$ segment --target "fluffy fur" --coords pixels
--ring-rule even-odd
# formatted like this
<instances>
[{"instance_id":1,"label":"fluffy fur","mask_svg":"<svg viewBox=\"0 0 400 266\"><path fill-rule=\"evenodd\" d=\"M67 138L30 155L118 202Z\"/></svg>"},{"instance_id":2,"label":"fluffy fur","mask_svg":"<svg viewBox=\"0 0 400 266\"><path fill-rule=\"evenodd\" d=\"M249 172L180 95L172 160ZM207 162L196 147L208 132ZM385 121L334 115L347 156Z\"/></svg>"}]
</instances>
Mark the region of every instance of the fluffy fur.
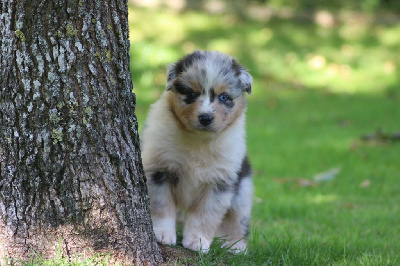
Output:
<instances>
[{"instance_id":1,"label":"fluffy fur","mask_svg":"<svg viewBox=\"0 0 400 266\"><path fill-rule=\"evenodd\" d=\"M214 237L223 237L226 241L224 245L237 250L246 250L248 227L251 211L253 188L249 164L246 155L245 127L246 93L251 93L252 76L232 58L220 52L196 51L168 67L167 89L156 103L152 104L142 135L142 156L144 169L148 180L148 187L151 205L151 212L154 230L158 241L164 244L176 244L176 223L178 211L183 214L183 246L189 249L207 251Z\"/></svg>"}]
</instances>

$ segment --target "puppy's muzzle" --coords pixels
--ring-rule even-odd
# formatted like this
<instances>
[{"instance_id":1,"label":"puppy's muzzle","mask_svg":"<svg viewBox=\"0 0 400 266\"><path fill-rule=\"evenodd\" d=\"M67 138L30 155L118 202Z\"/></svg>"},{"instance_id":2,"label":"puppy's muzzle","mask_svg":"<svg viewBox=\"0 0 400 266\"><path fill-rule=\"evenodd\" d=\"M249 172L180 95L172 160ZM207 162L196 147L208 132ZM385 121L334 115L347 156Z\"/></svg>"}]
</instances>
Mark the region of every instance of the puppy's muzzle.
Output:
<instances>
[{"instance_id":1,"label":"puppy's muzzle","mask_svg":"<svg viewBox=\"0 0 400 266\"><path fill-rule=\"evenodd\" d=\"M212 123L212 122L214 118L212 115L206 114L201 114L203 115L199 115L198 118L201 125L206 126Z\"/></svg>"}]
</instances>

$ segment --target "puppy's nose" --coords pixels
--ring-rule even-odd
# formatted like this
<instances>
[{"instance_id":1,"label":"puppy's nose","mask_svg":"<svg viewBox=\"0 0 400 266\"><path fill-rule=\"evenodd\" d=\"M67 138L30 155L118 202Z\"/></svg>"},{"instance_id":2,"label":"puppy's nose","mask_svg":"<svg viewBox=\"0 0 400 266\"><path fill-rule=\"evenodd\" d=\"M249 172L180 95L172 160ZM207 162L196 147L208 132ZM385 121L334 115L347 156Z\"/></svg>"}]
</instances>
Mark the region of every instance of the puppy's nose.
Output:
<instances>
[{"instance_id":1,"label":"puppy's nose","mask_svg":"<svg viewBox=\"0 0 400 266\"><path fill-rule=\"evenodd\" d=\"M208 114L205 114L201 115L198 117L199 121L202 125L206 126L212 123L213 120L213 116Z\"/></svg>"}]
</instances>

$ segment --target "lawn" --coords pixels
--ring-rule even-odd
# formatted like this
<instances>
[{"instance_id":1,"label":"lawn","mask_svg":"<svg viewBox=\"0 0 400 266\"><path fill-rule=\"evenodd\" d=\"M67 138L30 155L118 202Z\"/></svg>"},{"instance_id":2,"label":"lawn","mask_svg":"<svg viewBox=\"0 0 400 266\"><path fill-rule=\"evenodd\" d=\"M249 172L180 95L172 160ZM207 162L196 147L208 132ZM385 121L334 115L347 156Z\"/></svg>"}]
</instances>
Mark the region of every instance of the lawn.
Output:
<instances>
[{"instance_id":1,"label":"lawn","mask_svg":"<svg viewBox=\"0 0 400 266\"><path fill-rule=\"evenodd\" d=\"M232 55L248 68L254 78L253 94L248 97L247 128L248 136L248 151L254 170L255 195L248 255L233 255L215 246L208 255L197 255L193 258L181 257L180 262L207 265L236 264L263 265L400 265L400 141L385 139L386 134L400 132L400 24L395 21L380 23L373 15L347 12L334 13L335 22L331 25L293 16L274 16L267 20L241 19L233 15L210 14L192 11L178 12L167 9L144 9L130 6L131 66L137 100L137 115L141 127L149 107L163 91L166 77L165 65L196 49L218 50ZM362 138L371 133L369 139Z\"/></svg>"}]
</instances>

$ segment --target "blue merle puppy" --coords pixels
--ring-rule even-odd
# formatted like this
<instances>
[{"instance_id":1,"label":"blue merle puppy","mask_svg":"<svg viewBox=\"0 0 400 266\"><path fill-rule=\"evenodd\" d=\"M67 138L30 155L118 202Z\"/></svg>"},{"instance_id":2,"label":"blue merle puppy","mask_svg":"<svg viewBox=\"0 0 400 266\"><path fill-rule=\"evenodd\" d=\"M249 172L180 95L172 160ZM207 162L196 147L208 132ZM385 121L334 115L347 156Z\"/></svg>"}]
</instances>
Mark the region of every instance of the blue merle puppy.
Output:
<instances>
[{"instance_id":1,"label":"blue merle puppy","mask_svg":"<svg viewBox=\"0 0 400 266\"><path fill-rule=\"evenodd\" d=\"M178 211L183 214L183 246L189 249L207 252L214 237L220 237L225 240L225 246L235 250L242 251L246 249L247 244L248 226L251 212L253 189L250 167L246 154L246 143L245 120L246 102L245 93L251 94L252 77L234 58L219 52L209 51L197 51L186 56L168 67L166 90L157 102L152 105L141 137L143 166L147 177L154 231L159 242L166 245L176 244L176 224Z\"/></svg>"}]
</instances>

